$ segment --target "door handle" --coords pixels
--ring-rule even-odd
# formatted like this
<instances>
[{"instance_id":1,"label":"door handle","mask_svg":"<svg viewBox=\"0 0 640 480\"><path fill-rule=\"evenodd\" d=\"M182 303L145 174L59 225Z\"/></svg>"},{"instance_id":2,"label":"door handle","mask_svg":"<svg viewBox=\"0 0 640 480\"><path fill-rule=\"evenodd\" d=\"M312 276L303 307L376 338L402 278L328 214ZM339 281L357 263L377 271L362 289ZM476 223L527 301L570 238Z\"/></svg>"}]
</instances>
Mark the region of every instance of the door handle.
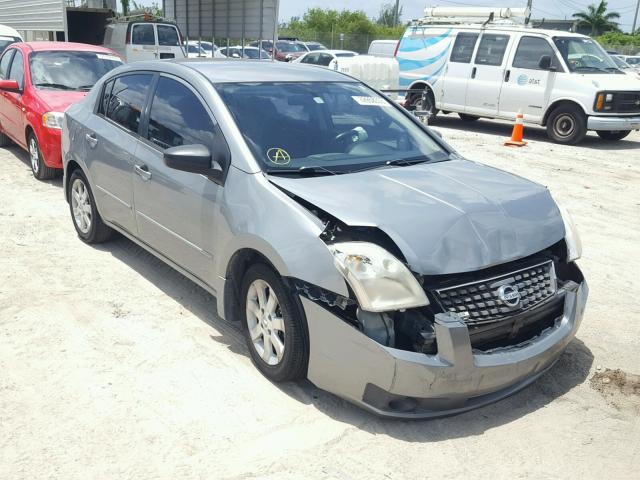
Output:
<instances>
[{"instance_id":1,"label":"door handle","mask_svg":"<svg viewBox=\"0 0 640 480\"><path fill-rule=\"evenodd\" d=\"M92 149L95 148L98 142L98 140L95 134L93 133L87 133L85 136L85 138L87 142Z\"/></svg>"},{"instance_id":2,"label":"door handle","mask_svg":"<svg viewBox=\"0 0 640 480\"><path fill-rule=\"evenodd\" d=\"M506 70L504 81L507 82L509 82L510 76L510 70Z\"/></svg>"},{"instance_id":3,"label":"door handle","mask_svg":"<svg viewBox=\"0 0 640 480\"><path fill-rule=\"evenodd\" d=\"M135 165L134 169L136 173L137 174L145 181L150 179L152 175L147 166L145 165Z\"/></svg>"},{"instance_id":4,"label":"door handle","mask_svg":"<svg viewBox=\"0 0 640 480\"><path fill-rule=\"evenodd\" d=\"M471 76L472 79L475 79L476 74L477 70L478 69L474 66L472 69Z\"/></svg>"}]
</instances>

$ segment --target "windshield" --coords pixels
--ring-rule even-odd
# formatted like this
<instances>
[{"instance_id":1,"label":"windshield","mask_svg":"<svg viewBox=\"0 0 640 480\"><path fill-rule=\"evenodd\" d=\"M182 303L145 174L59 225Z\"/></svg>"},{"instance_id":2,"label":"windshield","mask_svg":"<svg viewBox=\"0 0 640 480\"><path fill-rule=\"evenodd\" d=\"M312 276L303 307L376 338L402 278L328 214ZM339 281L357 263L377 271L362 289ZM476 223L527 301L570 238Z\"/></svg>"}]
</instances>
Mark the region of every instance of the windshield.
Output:
<instances>
[{"instance_id":1,"label":"windshield","mask_svg":"<svg viewBox=\"0 0 640 480\"><path fill-rule=\"evenodd\" d=\"M335 53L336 57L345 58L352 57L358 55L354 52L343 52L341 53Z\"/></svg>"},{"instance_id":2,"label":"windshield","mask_svg":"<svg viewBox=\"0 0 640 480\"><path fill-rule=\"evenodd\" d=\"M310 51L324 50L328 49L322 44L318 43L307 43L306 45L307 47Z\"/></svg>"},{"instance_id":3,"label":"windshield","mask_svg":"<svg viewBox=\"0 0 640 480\"><path fill-rule=\"evenodd\" d=\"M598 43L589 38L575 37L554 37L554 41L558 49L569 68L571 72L584 73L615 73L619 70L616 65L609 55L602 48Z\"/></svg>"},{"instance_id":4,"label":"windshield","mask_svg":"<svg viewBox=\"0 0 640 480\"><path fill-rule=\"evenodd\" d=\"M277 49L283 52L305 52L307 51L305 47L301 44L295 43L282 42L278 42L276 45Z\"/></svg>"},{"instance_id":5,"label":"windshield","mask_svg":"<svg viewBox=\"0 0 640 480\"><path fill-rule=\"evenodd\" d=\"M121 59L114 55L91 52L61 51L32 52L29 58L31 82L36 88L49 88L65 90L88 90L105 74L114 68L122 65Z\"/></svg>"},{"instance_id":6,"label":"windshield","mask_svg":"<svg viewBox=\"0 0 640 480\"><path fill-rule=\"evenodd\" d=\"M208 52L210 52L216 50L217 50L218 47L209 42L200 42L200 44L201 48Z\"/></svg>"},{"instance_id":7,"label":"windshield","mask_svg":"<svg viewBox=\"0 0 640 480\"><path fill-rule=\"evenodd\" d=\"M262 59L269 58L270 58L269 54L264 50L262 50L259 54L259 50L257 48L255 49L249 48L245 48L244 52L244 56L247 58L253 59L264 58Z\"/></svg>"},{"instance_id":8,"label":"windshield","mask_svg":"<svg viewBox=\"0 0 640 480\"><path fill-rule=\"evenodd\" d=\"M20 39L16 37L2 36L0 36L0 55L6 48L6 47L13 43L20 42Z\"/></svg>"},{"instance_id":9,"label":"windshield","mask_svg":"<svg viewBox=\"0 0 640 480\"><path fill-rule=\"evenodd\" d=\"M248 145L264 170L271 173L314 171L320 174L343 173L386 165L388 161L397 165L448 159L449 154L421 128L384 97L362 84L348 82L270 83L233 83L217 84L216 88L233 116Z\"/></svg>"}]
</instances>

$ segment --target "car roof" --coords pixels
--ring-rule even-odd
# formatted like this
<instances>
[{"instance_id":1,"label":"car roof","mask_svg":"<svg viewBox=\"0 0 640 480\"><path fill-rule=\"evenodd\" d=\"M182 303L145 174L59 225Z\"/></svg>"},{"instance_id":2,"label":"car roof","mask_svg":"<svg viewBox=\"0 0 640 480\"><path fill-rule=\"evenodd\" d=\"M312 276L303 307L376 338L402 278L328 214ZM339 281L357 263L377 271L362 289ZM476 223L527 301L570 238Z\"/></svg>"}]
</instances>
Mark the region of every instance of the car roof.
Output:
<instances>
[{"instance_id":1,"label":"car roof","mask_svg":"<svg viewBox=\"0 0 640 480\"><path fill-rule=\"evenodd\" d=\"M263 60L200 59L177 59L173 60L160 60L135 62L124 67L120 70L150 70L171 73L177 73L173 67L178 66L199 73L213 83L270 82L359 82L351 77L327 68L311 68L307 65L278 62L267 62Z\"/></svg>"},{"instance_id":2,"label":"car roof","mask_svg":"<svg viewBox=\"0 0 640 480\"><path fill-rule=\"evenodd\" d=\"M111 54L116 53L105 47L80 43L68 42L38 41L34 41L32 42L25 42L13 44L27 50L34 51L76 51L97 52Z\"/></svg>"}]
</instances>

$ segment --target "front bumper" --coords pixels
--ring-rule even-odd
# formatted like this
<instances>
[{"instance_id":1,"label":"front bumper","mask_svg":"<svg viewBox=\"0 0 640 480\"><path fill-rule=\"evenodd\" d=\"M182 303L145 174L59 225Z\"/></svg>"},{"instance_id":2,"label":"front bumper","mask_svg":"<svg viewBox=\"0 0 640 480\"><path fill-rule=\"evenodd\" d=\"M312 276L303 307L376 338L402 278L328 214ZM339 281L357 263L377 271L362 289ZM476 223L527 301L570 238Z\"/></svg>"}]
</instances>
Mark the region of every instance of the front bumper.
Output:
<instances>
[{"instance_id":1,"label":"front bumper","mask_svg":"<svg viewBox=\"0 0 640 480\"><path fill-rule=\"evenodd\" d=\"M472 350L466 325L456 316L448 314L437 314L435 327L439 354L431 355L386 347L369 338L321 306L302 297L309 330L310 350L308 377L316 386L333 393L382 416L405 418L427 418L460 413L495 401L512 394L530 384L554 364L575 335L582 318L588 293L587 283L568 282L563 287L565 295L564 314L556 320L555 325L529 341L517 346L482 353Z\"/></svg>"},{"instance_id":2,"label":"front bumper","mask_svg":"<svg viewBox=\"0 0 640 480\"><path fill-rule=\"evenodd\" d=\"M590 130L614 131L631 130L635 130L640 129L640 116L628 117L619 117L597 116L588 116L587 127Z\"/></svg>"},{"instance_id":3,"label":"front bumper","mask_svg":"<svg viewBox=\"0 0 640 480\"><path fill-rule=\"evenodd\" d=\"M63 167L62 163L61 144L61 130L43 127L38 136L39 145L44 162L48 167L62 169Z\"/></svg>"}]
</instances>

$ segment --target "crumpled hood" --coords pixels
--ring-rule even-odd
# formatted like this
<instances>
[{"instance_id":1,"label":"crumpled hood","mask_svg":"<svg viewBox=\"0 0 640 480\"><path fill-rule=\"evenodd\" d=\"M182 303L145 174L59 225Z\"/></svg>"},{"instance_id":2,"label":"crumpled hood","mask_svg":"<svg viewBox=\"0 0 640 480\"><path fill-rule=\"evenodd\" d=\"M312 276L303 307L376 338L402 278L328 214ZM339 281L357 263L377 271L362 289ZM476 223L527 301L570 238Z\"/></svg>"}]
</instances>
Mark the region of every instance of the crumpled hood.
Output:
<instances>
[{"instance_id":1,"label":"crumpled hood","mask_svg":"<svg viewBox=\"0 0 640 480\"><path fill-rule=\"evenodd\" d=\"M403 253L411 269L418 273L428 275L456 273L476 270L524 257L547 248L564 237L564 225L559 211L549 192L545 187L506 172L464 160L452 160L433 164L420 164L412 166L384 168L351 174L306 178L286 178L273 175L268 176L271 182L322 209L348 225L378 227L394 241Z\"/></svg>"},{"instance_id":2,"label":"crumpled hood","mask_svg":"<svg viewBox=\"0 0 640 480\"><path fill-rule=\"evenodd\" d=\"M86 96L88 92L82 91L67 91L55 90L41 89L36 92L41 101L45 103L49 111L63 112L71 105L81 100Z\"/></svg>"}]
</instances>

